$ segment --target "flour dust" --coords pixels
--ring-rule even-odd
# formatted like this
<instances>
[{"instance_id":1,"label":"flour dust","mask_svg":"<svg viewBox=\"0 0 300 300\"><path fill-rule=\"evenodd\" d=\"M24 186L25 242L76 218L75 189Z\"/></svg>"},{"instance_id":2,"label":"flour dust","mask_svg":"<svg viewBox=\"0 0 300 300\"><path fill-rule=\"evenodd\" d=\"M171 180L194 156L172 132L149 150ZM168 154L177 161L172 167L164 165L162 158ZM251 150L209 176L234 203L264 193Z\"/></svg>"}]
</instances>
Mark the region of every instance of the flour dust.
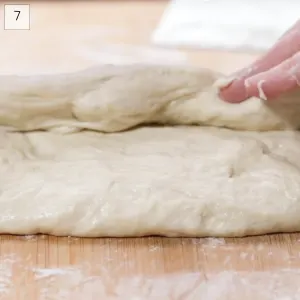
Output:
<instances>
[{"instance_id":1,"label":"flour dust","mask_svg":"<svg viewBox=\"0 0 300 300\"><path fill-rule=\"evenodd\" d=\"M225 271L211 272L180 272L154 276L139 275L133 276L116 276L116 272L112 272L111 268L114 258L108 255L103 259L103 263L95 265L91 261L78 265L49 268L33 265L27 261L32 261L32 257L27 257L27 260L16 255L0 255L0 300L17 299L58 300L96 300L100 299L115 300L196 300L246 300L250 299L267 300L300 300L300 269L293 268L293 260L297 258L286 253L282 256L289 267L276 269L272 271L239 271L228 268L231 260L237 259L234 254L225 256L221 263ZM226 244L224 239L196 239L189 239L192 244L205 249L206 253L215 253L217 248L227 249L230 254L234 246ZM239 259L243 261L254 260L256 256L246 247L239 253ZM256 244L254 253L263 251L268 256L272 256L273 252L263 244ZM156 251L162 251L162 247L158 243L153 243L148 247L149 255ZM27 236L22 239L28 242L36 241L37 237L33 236ZM113 247L109 247L112 252L119 251ZM122 243L124 239L118 239L116 243ZM183 246L186 239L181 239ZM128 263L137 264L136 260Z\"/></svg>"}]
</instances>

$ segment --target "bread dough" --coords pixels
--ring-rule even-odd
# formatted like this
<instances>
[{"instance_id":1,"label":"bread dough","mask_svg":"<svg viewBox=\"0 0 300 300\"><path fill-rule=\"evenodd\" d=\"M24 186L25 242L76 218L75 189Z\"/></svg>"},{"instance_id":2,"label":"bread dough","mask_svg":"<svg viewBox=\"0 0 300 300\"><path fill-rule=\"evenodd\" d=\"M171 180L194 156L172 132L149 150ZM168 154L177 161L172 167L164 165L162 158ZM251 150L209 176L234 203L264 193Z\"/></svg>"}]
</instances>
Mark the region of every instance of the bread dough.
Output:
<instances>
[{"instance_id":1,"label":"bread dough","mask_svg":"<svg viewBox=\"0 0 300 300\"><path fill-rule=\"evenodd\" d=\"M103 132L116 132L129 129L138 125L151 123L175 125L208 125L243 130L255 130L261 131L291 128L298 128L300 124L300 100L297 108L294 99L299 97L300 93L292 93L283 97L284 101L274 101L272 105L266 105L263 100L253 98L238 105L233 105L220 100L218 96L219 87L227 83L220 75L208 70L183 67L153 66L112 66L108 65L69 74L20 77L14 76L0 76L0 125L6 126L6 130L17 130L25 131L40 130L49 130L57 132L73 132L83 129L90 129Z\"/></svg>"},{"instance_id":2,"label":"bread dough","mask_svg":"<svg viewBox=\"0 0 300 300\"><path fill-rule=\"evenodd\" d=\"M223 84L220 75L207 70L153 66L104 66L72 74L25 77L7 76L0 78L0 178L0 229L1 233L22 234L45 233L57 235L90 236L132 236L153 235L180 236L240 236L263 233L296 231L300 229L300 137L298 132L284 129L298 128L300 121L297 114L297 91L268 106L259 99L254 98L240 104L227 104L218 98L218 87ZM187 126L193 124L210 126ZM143 123L143 127L133 128Z\"/></svg>"}]
</instances>

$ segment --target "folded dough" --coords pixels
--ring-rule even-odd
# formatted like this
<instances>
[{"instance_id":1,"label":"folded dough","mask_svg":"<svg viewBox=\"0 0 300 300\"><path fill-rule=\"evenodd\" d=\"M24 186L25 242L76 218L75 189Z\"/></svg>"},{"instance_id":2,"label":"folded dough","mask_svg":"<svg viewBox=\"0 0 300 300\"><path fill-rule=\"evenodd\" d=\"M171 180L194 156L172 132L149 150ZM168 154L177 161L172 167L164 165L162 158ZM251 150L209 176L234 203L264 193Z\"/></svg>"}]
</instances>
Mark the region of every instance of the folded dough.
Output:
<instances>
[{"instance_id":1,"label":"folded dough","mask_svg":"<svg viewBox=\"0 0 300 300\"><path fill-rule=\"evenodd\" d=\"M222 82L220 75L207 70L153 66L105 66L73 74L29 77L0 77L0 192L0 232L15 234L47 233L57 235L92 236L137 236L146 235L187 236L242 236L252 234L300 230L300 137L298 132L289 130L271 131L279 129L298 128L297 93L286 95L279 101L274 101L271 107L259 99L253 98L241 104L227 104L218 98L218 87ZM170 125L208 125L246 130L240 131L213 127L181 126L148 126L132 129L138 125L151 123ZM91 129L96 131L75 132L82 129ZM66 135L60 133L74 132Z\"/></svg>"},{"instance_id":2,"label":"folded dough","mask_svg":"<svg viewBox=\"0 0 300 300\"><path fill-rule=\"evenodd\" d=\"M177 125L207 125L242 130L253 130L262 131L300 127L300 102L297 108L295 98L299 97L300 93L292 93L283 97L285 101L276 101L267 106L263 101L255 97L238 105L228 104L218 98L219 87L225 82L220 75L209 70L184 67L152 66L113 66L109 65L69 74L21 77L13 76L0 76L0 125L5 125L7 129L27 131L38 130L49 130L59 132L72 132L84 129L90 129L102 132L116 132L129 129L138 125L151 123Z\"/></svg>"}]
</instances>

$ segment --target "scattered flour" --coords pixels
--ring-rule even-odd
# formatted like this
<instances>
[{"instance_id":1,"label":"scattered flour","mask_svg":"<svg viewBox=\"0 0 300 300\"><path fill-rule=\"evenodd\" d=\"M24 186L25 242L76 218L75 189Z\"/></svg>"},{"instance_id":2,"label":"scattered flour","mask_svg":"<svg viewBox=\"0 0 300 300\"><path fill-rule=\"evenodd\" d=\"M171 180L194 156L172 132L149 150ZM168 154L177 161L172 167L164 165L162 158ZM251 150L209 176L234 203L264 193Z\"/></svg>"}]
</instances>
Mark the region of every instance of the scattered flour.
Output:
<instances>
[{"instance_id":1,"label":"scattered flour","mask_svg":"<svg viewBox=\"0 0 300 300\"><path fill-rule=\"evenodd\" d=\"M221 245L225 245L226 243L224 238L193 238L192 241L193 244L197 245L201 245L206 246L213 247L213 248Z\"/></svg>"},{"instance_id":2,"label":"scattered flour","mask_svg":"<svg viewBox=\"0 0 300 300\"><path fill-rule=\"evenodd\" d=\"M27 241L33 241L33 242L37 241L38 237L37 239L37 235L26 235L21 237L23 238L23 239Z\"/></svg>"},{"instance_id":3,"label":"scattered flour","mask_svg":"<svg viewBox=\"0 0 300 300\"><path fill-rule=\"evenodd\" d=\"M198 272L180 272L154 276L145 275L127 276L118 272L114 262L116 256L111 255L119 248L112 246L116 239L111 245L108 238L107 241L110 251L102 260L102 264L89 262L79 265L50 268L39 267L33 263L32 257L22 258L15 255L0 255L0 300L22 299L43 300L129 300L249 300L300 300L300 271L293 263L295 259L299 259L298 254L289 256L287 252L283 251L282 259L289 268L278 268L273 271L255 271L251 272L232 270L232 261L244 261L256 259L254 253L266 250L264 257L268 258L270 253L269 248L261 244L256 245L246 244L242 251L236 256L235 246L222 239L209 238L205 239L189 239L198 250L203 249L212 256L218 253L226 254L222 259L218 256L221 271L217 271L209 273L205 272L205 268ZM124 262L119 261L120 266L132 267L137 270L137 263L134 259L125 260L128 254L124 253ZM153 243L148 248L149 254L163 249L159 244ZM37 237L27 236L21 239L30 242ZM117 244L124 243L123 239L118 239ZM189 242L182 238L183 244ZM153 268L158 263L154 261Z\"/></svg>"},{"instance_id":4,"label":"scattered flour","mask_svg":"<svg viewBox=\"0 0 300 300\"><path fill-rule=\"evenodd\" d=\"M1 297L2 295L7 293L9 289L12 285L12 267L16 260L13 255L8 255L10 256L6 256L3 258L1 258L0 267L0 299L2 299Z\"/></svg>"},{"instance_id":5,"label":"scattered flour","mask_svg":"<svg viewBox=\"0 0 300 300\"><path fill-rule=\"evenodd\" d=\"M204 238L206 239L202 239L202 241L203 245L212 246L210 247L215 247L221 245L225 245L225 239L223 238Z\"/></svg>"},{"instance_id":6,"label":"scattered flour","mask_svg":"<svg viewBox=\"0 0 300 300\"><path fill-rule=\"evenodd\" d=\"M248 299L271 300L296 300L300 299L300 270L287 269L274 272L246 272L226 271L215 274L186 273L155 277L154 278L141 276L113 278L107 279L103 274L94 276L88 275L85 269L81 265L73 268L55 268L51 269L41 268L34 268L29 271L34 277L37 286L36 291L39 300L63 300L67 299L78 300L108 299L149 300L195 300L199 299L208 300L233 300ZM13 266L10 261L5 267L5 275L1 272L1 282L0 299L12 299L13 291L16 287L11 283L12 269ZM25 285L24 287L18 287L24 295L29 296L32 290L32 286Z\"/></svg>"},{"instance_id":7,"label":"scattered flour","mask_svg":"<svg viewBox=\"0 0 300 300\"><path fill-rule=\"evenodd\" d=\"M56 268L19 268L22 263L17 257L8 256L1 259L0 272L0 299L15 299L16 290L21 291L20 299L57 300L89 300L104 299L113 300L117 299L140 300L208 300L238 300L242 299L277 300L300 300L300 269L284 269L271 272L248 272L226 271L212 274L196 273L180 273L163 276L153 277L142 276L122 277L110 276L99 267L99 274L91 275L87 266L80 266ZM19 271L27 272L27 276L33 277L32 283L24 286L24 283L12 281L14 264L18 264ZM37 298L33 298L34 292Z\"/></svg>"},{"instance_id":8,"label":"scattered flour","mask_svg":"<svg viewBox=\"0 0 300 300\"><path fill-rule=\"evenodd\" d=\"M150 252L157 251L161 249L161 247L159 246L150 246L149 249Z\"/></svg>"}]
</instances>

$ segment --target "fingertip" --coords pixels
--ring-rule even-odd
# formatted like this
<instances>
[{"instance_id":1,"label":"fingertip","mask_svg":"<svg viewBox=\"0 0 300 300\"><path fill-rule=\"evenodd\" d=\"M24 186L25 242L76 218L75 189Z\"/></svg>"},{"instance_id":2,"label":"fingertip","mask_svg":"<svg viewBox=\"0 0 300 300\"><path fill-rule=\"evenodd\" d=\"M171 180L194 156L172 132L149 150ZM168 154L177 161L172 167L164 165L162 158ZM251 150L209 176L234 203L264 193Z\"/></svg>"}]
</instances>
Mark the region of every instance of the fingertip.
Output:
<instances>
[{"instance_id":1,"label":"fingertip","mask_svg":"<svg viewBox=\"0 0 300 300\"><path fill-rule=\"evenodd\" d=\"M238 95L234 93L232 93L229 91L220 91L219 93L219 97L224 101L230 103L239 103L243 101L244 99Z\"/></svg>"},{"instance_id":2,"label":"fingertip","mask_svg":"<svg viewBox=\"0 0 300 300\"><path fill-rule=\"evenodd\" d=\"M239 103L245 100L246 98L245 89L244 84L243 84L240 82L233 82L232 84L227 87L220 89L219 95L221 99L225 101L225 102L234 103Z\"/></svg>"}]
</instances>

